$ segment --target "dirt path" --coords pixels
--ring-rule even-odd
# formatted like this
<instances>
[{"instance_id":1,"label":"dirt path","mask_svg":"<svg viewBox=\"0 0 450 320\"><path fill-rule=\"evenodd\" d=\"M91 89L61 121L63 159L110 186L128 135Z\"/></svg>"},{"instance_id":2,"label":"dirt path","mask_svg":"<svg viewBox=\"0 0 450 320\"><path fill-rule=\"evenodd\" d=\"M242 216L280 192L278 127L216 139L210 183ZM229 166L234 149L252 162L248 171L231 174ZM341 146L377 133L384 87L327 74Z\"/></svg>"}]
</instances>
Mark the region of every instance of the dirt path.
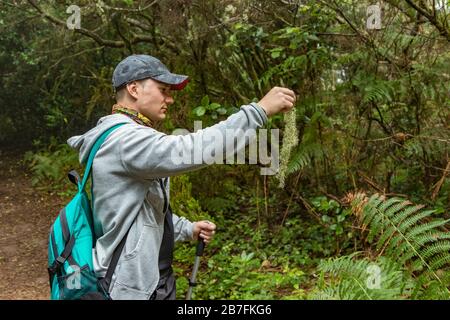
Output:
<instances>
[{"instance_id":1,"label":"dirt path","mask_svg":"<svg viewBox=\"0 0 450 320\"><path fill-rule=\"evenodd\" d=\"M47 269L47 239L50 226L60 209L64 204L64 200L58 196L35 191L31 186L30 175L26 173L22 162L23 153L4 151L0 150L0 278L0 299L49 299L49 284Z\"/></svg>"}]
</instances>

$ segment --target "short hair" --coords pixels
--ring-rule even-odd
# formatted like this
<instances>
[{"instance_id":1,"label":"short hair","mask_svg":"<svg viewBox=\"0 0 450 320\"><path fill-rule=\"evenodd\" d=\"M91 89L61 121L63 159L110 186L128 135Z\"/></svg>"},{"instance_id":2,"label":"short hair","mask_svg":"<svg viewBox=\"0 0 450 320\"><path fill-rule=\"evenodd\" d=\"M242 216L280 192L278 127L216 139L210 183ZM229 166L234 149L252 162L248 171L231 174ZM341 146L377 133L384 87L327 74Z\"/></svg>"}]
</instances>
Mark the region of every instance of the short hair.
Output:
<instances>
[{"instance_id":1,"label":"short hair","mask_svg":"<svg viewBox=\"0 0 450 320\"><path fill-rule=\"evenodd\" d=\"M115 95L116 101L122 100L126 95L127 91L127 84L125 84L115 90L116 91ZM141 84L142 84L143 87L145 87L145 82L148 78L140 80L135 80L136 83Z\"/></svg>"},{"instance_id":2,"label":"short hair","mask_svg":"<svg viewBox=\"0 0 450 320\"><path fill-rule=\"evenodd\" d=\"M117 89L116 88L115 97L116 101L122 100L125 97L126 93L126 86L123 86L121 87Z\"/></svg>"}]
</instances>

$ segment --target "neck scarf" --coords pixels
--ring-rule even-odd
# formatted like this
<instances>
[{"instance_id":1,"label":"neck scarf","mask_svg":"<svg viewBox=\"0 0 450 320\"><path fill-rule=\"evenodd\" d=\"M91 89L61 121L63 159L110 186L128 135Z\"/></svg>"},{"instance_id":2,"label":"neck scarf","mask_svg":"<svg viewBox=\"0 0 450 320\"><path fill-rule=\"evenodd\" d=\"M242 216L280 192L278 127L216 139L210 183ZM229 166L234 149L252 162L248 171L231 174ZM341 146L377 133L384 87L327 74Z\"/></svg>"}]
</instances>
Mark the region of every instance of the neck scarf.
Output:
<instances>
[{"instance_id":1,"label":"neck scarf","mask_svg":"<svg viewBox=\"0 0 450 320\"><path fill-rule=\"evenodd\" d=\"M149 127L152 127L152 123L150 119L137 111L118 104L114 104L112 108L112 114L123 114L129 117L139 124Z\"/></svg>"}]
</instances>

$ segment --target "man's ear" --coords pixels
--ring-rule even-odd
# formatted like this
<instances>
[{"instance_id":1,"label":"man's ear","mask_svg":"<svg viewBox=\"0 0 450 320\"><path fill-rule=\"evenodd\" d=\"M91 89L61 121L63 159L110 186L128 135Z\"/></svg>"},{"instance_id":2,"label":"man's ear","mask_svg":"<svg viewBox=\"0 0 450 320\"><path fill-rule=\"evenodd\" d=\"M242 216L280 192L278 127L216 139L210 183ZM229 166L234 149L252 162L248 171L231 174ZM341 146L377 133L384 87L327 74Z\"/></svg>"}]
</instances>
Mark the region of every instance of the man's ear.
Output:
<instances>
[{"instance_id":1,"label":"man's ear","mask_svg":"<svg viewBox=\"0 0 450 320\"><path fill-rule=\"evenodd\" d=\"M126 89L129 94L134 98L137 99L138 95L138 83L136 81L132 81L126 85Z\"/></svg>"}]
</instances>

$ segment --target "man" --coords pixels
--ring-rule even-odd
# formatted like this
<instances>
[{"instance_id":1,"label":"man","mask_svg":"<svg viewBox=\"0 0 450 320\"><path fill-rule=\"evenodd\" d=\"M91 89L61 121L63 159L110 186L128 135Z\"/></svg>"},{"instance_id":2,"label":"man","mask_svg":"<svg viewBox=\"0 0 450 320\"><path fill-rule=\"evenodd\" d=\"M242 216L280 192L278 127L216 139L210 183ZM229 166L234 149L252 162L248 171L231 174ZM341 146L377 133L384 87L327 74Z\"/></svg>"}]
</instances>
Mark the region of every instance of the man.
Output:
<instances>
[{"instance_id":1,"label":"man","mask_svg":"<svg viewBox=\"0 0 450 320\"><path fill-rule=\"evenodd\" d=\"M169 204L170 176L206 167L206 162L174 164L171 158L173 149L182 150L184 154L195 154L194 140L202 141L202 149L209 147L215 142L208 138L213 130L222 132L225 138L225 129L247 130L262 127L267 121L267 116L292 109L296 97L290 89L275 87L258 103L242 106L240 111L214 126L186 135L167 135L152 128L152 123L165 119L169 106L174 102L170 90L182 90L186 85L189 77L172 73L157 59L147 55L132 55L120 62L114 71L112 80L116 93L117 102L113 107L113 114L100 119L97 126L83 135L70 138L68 144L80 152L80 161L84 161L97 137L116 124L126 123L111 133L97 153L92 167L93 189L94 230L98 239L94 251L94 267L99 277L104 277L114 251L122 239L127 235L126 242L113 276L109 288L112 299L175 299L175 283L170 266L172 257L173 241L202 238L206 242L211 241L216 225L203 221L192 223L186 219L171 213ZM235 146L232 140L224 143L236 153L246 144L239 143Z\"/></svg>"}]
</instances>

